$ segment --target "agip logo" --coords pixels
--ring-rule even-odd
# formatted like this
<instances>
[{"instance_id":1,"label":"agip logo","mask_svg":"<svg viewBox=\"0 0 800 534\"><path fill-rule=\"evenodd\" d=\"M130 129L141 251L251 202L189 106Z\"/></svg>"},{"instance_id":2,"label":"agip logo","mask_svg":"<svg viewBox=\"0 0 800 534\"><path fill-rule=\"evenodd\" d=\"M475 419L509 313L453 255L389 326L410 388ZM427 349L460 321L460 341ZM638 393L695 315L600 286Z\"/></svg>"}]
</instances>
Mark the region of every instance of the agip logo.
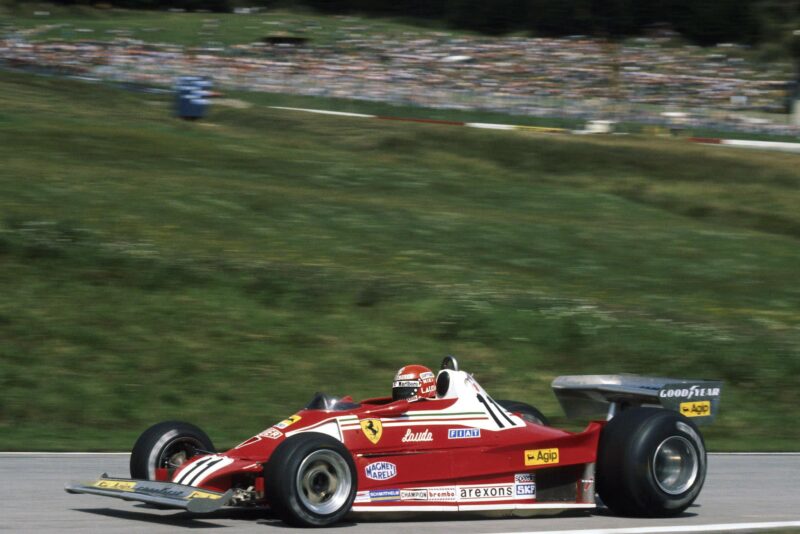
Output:
<instances>
[{"instance_id":1,"label":"agip logo","mask_svg":"<svg viewBox=\"0 0 800 534\"><path fill-rule=\"evenodd\" d=\"M524 463L526 466L545 465L553 465L559 463L559 448L550 448L552 449L547 449L525 450L524 455Z\"/></svg>"},{"instance_id":2,"label":"agip logo","mask_svg":"<svg viewBox=\"0 0 800 534\"><path fill-rule=\"evenodd\" d=\"M687 417L700 417L709 416L711 413L711 405L710 401L697 401L695 402L686 402L680 403L679 409L681 414Z\"/></svg>"}]
</instances>

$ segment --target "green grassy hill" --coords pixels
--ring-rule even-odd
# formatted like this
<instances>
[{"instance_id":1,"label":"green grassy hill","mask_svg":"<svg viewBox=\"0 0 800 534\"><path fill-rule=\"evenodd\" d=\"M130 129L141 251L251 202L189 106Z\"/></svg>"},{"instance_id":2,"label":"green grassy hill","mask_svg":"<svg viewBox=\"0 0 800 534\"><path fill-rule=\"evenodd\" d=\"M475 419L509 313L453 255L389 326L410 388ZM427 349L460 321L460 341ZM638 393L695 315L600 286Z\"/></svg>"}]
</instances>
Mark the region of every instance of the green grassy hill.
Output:
<instances>
[{"instance_id":1,"label":"green grassy hill","mask_svg":"<svg viewBox=\"0 0 800 534\"><path fill-rule=\"evenodd\" d=\"M800 373L800 176L797 156L693 146L679 140L567 137L309 115L270 109L264 104L283 103L278 96L243 96L255 105L245 109L216 105L207 121L186 124L171 117L168 97L122 92L104 86L4 73L0 84L0 449L128 449L142 428L161 419L187 419L205 427L220 445L231 445L295 411L316 390L359 397L387 394L394 369L411 361L436 366L444 354L456 354L495 397L528 400L553 417L560 413L548 384L558 374L629 372L726 380L719 422L707 432L711 450L796 450L800 434L797 378Z\"/></svg>"}]
</instances>

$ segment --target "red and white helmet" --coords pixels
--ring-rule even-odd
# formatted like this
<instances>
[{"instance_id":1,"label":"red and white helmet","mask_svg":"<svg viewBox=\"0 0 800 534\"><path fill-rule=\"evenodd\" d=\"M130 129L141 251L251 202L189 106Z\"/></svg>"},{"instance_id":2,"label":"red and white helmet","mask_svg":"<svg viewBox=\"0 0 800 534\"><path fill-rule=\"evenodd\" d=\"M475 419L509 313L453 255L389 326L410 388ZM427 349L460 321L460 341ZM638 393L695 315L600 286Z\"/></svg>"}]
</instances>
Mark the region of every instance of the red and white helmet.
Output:
<instances>
[{"instance_id":1,"label":"red and white helmet","mask_svg":"<svg viewBox=\"0 0 800 534\"><path fill-rule=\"evenodd\" d=\"M420 365L407 365L398 370L394 378L392 386L392 396L393 400L407 399L411 401L423 398L435 398L436 392L436 382L434 373L427 367Z\"/></svg>"}]
</instances>

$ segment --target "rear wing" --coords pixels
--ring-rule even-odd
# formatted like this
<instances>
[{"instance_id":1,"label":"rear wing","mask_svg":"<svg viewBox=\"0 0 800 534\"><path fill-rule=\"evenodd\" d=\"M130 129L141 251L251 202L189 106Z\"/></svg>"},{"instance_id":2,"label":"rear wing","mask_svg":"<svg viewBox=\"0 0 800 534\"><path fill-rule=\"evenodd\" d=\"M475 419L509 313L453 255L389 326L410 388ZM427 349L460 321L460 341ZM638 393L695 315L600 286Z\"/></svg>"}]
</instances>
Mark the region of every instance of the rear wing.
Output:
<instances>
[{"instance_id":1,"label":"rear wing","mask_svg":"<svg viewBox=\"0 0 800 534\"><path fill-rule=\"evenodd\" d=\"M708 424L712 423L719 409L719 405L722 382L711 380L693 380L647 377L635 375L574 375L557 377L551 384L555 394L568 417L589 417L606 416L609 420L619 411L630 407L641 406L653 406L673 410L693 419L696 424Z\"/></svg>"}]
</instances>

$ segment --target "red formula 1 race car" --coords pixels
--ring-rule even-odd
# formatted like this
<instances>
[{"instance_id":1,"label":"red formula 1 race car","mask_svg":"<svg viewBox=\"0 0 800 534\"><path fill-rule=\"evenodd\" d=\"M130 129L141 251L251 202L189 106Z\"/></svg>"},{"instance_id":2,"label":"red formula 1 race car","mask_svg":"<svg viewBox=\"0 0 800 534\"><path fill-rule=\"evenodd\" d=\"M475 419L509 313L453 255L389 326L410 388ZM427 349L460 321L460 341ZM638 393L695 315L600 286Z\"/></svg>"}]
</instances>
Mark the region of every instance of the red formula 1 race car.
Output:
<instances>
[{"instance_id":1,"label":"red formula 1 race car","mask_svg":"<svg viewBox=\"0 0 800 534\"><path fill-rule=\"evenodd\" d=\"M596 493L613 513L641 516L668 516L680 513L696 499L705 480L707 452L695 422L710 423L718 408L721 384L713 381L691 381L620 375L557 377L552 386L568 415L586 415L601 411L607 420L591 422L583 432L573 433L549 427L537 409L523 403L493 400L471 375L458 369L455 359L447 357L437 377L435 398L413 402L383 398L355 402L318 393L304 409L227 451L218 454L204 431L188 423L164 422L147 429L136 442L131 455L131 479L104 476L91 482L67 484L67 492L102 495L203 513L226 506L267 507L289 524L300 526L331 526L349 513L424 512L485 512L527 515L596 507Z\"/></svg>"}]
</instances>

